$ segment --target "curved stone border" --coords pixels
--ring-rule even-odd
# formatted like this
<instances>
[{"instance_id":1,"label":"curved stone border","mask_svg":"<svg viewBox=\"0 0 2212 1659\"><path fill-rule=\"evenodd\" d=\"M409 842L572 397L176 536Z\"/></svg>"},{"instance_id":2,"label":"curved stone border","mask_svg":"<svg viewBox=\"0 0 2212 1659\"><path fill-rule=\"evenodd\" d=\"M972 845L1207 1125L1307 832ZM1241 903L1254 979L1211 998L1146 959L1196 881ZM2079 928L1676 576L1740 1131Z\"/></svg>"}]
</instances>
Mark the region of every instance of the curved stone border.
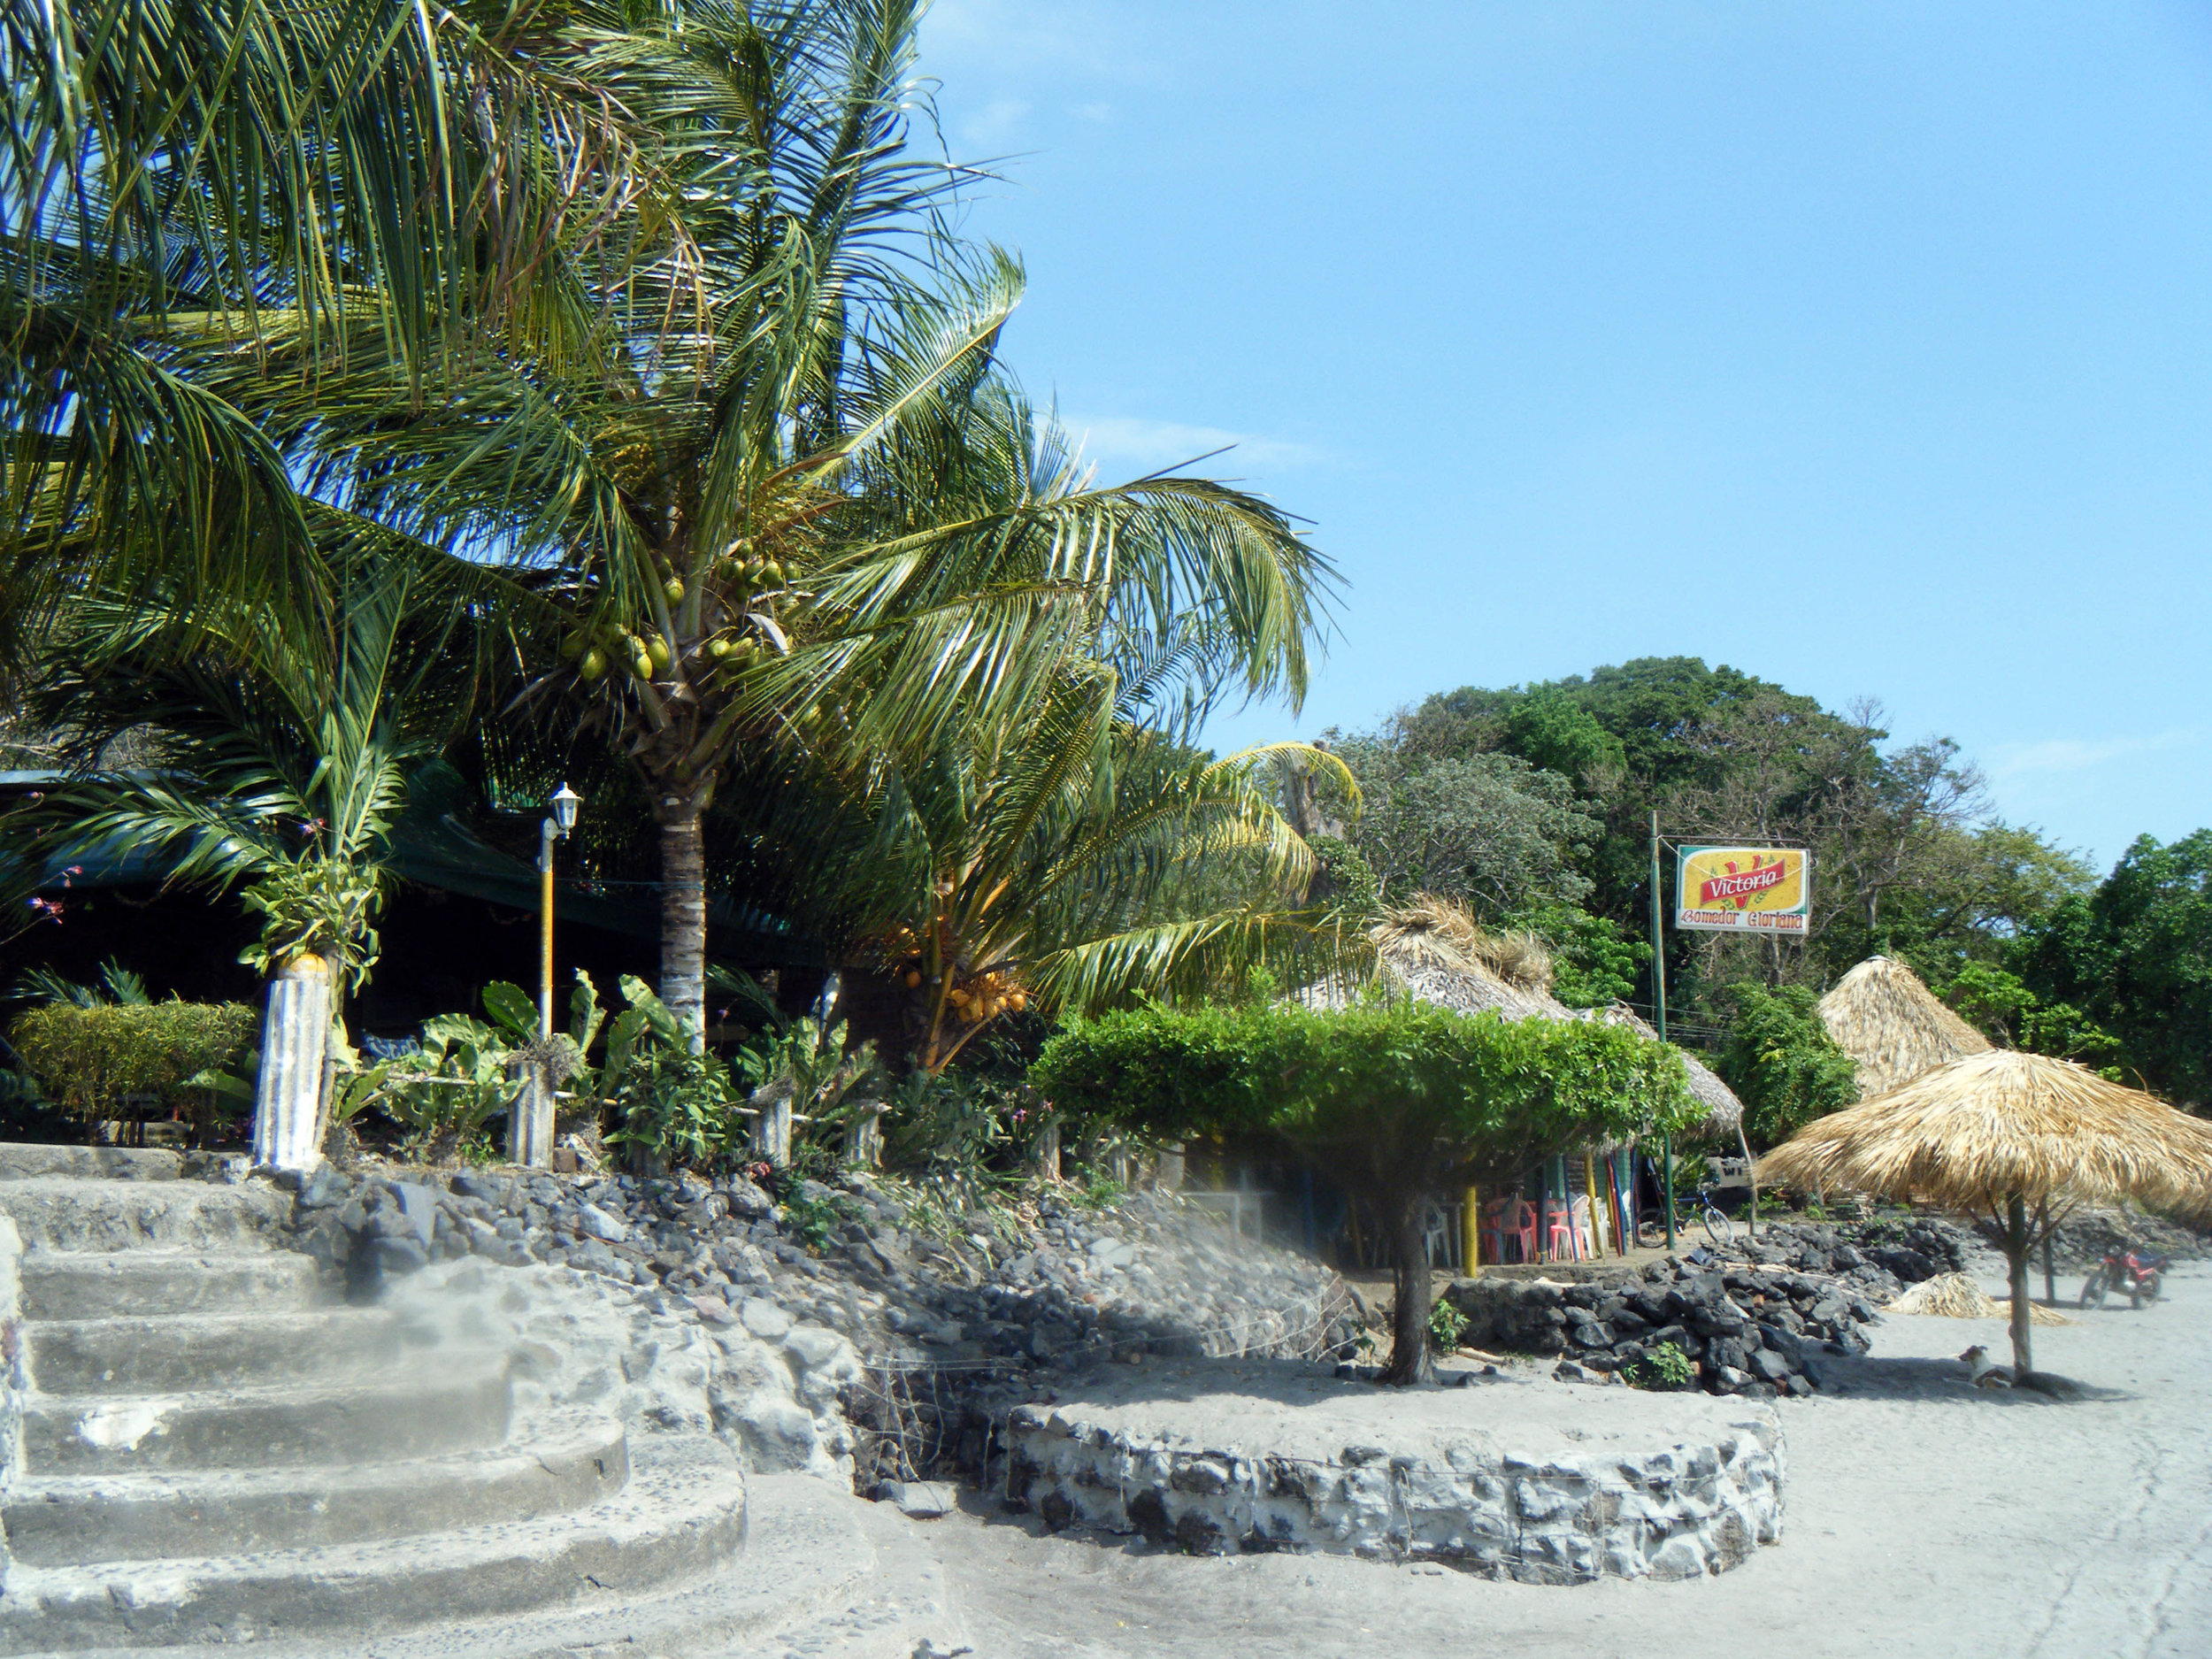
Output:
<instances>
[{"instance_id":1,"label":"curved stone border","mask_svg":"<svg viewBox=\"0 0 2212 1659\"><path fill-rule=\"evenodd\" d=\"M1307 1551L1435 1561L1492 1578L1548 1585L1586 1583L1601 1578L1683 1579L1725 1571L1781 1535L1786 1455L1780 1426L1769 1410L1710 1445L1680 1445L1639 1455L1604 1451L1525 1459L1468 1442L1394 1455L1379 1447L1349 1447L1327 1461L1199 1448L1072 1417L1049 1406L1023 1406L1010 1414L1009 1497L1036 1510L1054 1531L1079 1524L1135 1534L1195 1554Z\"/></svg>"}]
</instances>

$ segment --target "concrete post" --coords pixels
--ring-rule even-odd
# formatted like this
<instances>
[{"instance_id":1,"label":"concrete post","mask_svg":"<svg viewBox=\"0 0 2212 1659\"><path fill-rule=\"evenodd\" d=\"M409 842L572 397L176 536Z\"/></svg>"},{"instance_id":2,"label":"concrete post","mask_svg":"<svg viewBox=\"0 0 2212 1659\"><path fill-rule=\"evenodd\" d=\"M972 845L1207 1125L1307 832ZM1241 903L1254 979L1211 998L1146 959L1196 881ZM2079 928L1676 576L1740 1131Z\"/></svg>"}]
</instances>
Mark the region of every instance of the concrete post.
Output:
<instances>
[{"instance_id":1,"label":"concrete post","mask_svg":"<svg viewBox=\"0 0 2212 1659\"><path fill-rule=\"evenodd\" d=\"M508 1153L511 1162L526 1168L550 1169L556 1136L556 1105L553 1081L545 1067L518 1060L513 1073L522 1086L509 1112Z\"/></svg>"},{"instance_id":2,"label":"concrete post","mask_svg":"<svg viewBox=\"0 0 2212 1659\"><path fill-rule=\"evenodd\" d=\"M880 1166L883 1142L880 1118L883 1109L879 1102L864 1102L848 1127L845 1149L845 1165L851 1169L872 1170Z\"/></svg>"},{"instance_id":3,"label":"concrete post","mask_svg":"<svg viewBox=\"0 0 2212 1659\"><path fill-rule=\"evenodd\" d=\"M755 1092L748 1104L758 1114L753 1118L751 1140L756 1157L779 1171L790 1165L794 1083L788 1076L778 1079Z\"/></svg>"},{"instance_id":4,"label":"concrete post","mask_svg":"<svg viewBox=\"0 0 2212 1659\"><path fill-rule=\"evenodd\" d=\"M1179 1193L1184 1182L1186 1172L1185 1144L1180 1141L1165 1142L1160 1149L1156 1168L1155 1185L1156 1190L1168 1193Z\"/></svg>"},{"instance_id":5,"label":"concrete post","mask_svg":"<svg viewBox=\"0 0 2212 1659\"><path fill-rule=\"evenodd\" d=\"M1048 1182L1057 1182L1061 1178L1062 1155L1061 1122L1055 1117L1040 1128L1033 1140L1031 1151L1039 1179Z\"/></svg>"},{"instance_id":6,"label":"concrete post","mask_svg":"<svg viewBox=\"0 0 2212 1659\"><path fill-rule=\"evenodd\" d=\"M288 1170L311 1170L321 1162L319 1115L330 1032L331 987L329 966L319 956L300 956L286 964L269 983L257 1090L252 1157L257 1164Z\"/></svg>"}]
</instances>

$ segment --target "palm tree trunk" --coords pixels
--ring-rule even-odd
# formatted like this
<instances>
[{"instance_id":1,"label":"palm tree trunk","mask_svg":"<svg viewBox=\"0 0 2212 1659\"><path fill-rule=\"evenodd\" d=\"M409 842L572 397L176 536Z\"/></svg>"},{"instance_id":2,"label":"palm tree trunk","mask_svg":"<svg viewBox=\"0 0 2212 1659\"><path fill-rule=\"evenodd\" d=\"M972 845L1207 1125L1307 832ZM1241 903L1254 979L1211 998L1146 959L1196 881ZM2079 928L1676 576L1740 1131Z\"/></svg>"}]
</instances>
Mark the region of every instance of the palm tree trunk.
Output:
<instances>
[{"instance_id":1,"label":"palm tree trunk","mask_svg":"<svg viewBox=\"0 0 2212 1659\"><path fill-rule=\"evenodd\" d=\"M1425 1194L1407 1197L1394 1195L1392 1237L1394 1263L1394 1344L1389 1364L1379 1380L1396 1386L1428 1380L1434 1374L1427 1333L1431 1310L1431 1274L1426 1252Z\"/></svg>"},{"instance_id":2,"label":"palm tree trunk","mask_svg":"<svg viewBox=\"0 0 2212 1659\"><path fill-rule=\"evenodd\" d=\"M706 916L702 809L695 805L682 804L665 808L660 817L662 849L662 943L659 996L688 1032L695 1053L704 1048L704 986Z\"/></svg>"},{"instance_id":3,"label":"palm tree trunk","mask_svg":"<svg viewBox=\"0 0 2212 1659\"><path fill-rule=\"evenodd\" d=\"M2016 1194L2008 1200L2005 1248L2008 1267L2011 1301L2010 1332L2015 1360L2015 1381L2024 1380L2032 1371L2031 1338L2032 1306L2029 1291L2030 1234L2024 1199Z\"/></svg>"}]
</instances>

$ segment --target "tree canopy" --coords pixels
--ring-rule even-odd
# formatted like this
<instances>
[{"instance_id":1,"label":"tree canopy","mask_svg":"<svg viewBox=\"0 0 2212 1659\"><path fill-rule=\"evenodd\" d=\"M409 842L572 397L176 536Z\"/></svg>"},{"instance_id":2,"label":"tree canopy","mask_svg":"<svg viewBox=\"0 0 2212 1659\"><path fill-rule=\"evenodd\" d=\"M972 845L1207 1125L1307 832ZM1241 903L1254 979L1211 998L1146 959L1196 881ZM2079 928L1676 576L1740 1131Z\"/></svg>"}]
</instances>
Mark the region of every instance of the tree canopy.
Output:
<instances>
[{"instance_id":1,"label":"tree canopy","mask_svg":"<svg viewBox=\"0 0 2212 1659\"><path fill-rule=\"evenodd\" d=\"M1378 999L1329 1011L1273 1000L1178 1011L1151 1006L1076 1024L1047 1042L1031 1081L1063 1111L1094 1116L1148 1136L1170 1140L1201 1132L1273 1136L1317 1162L1383 1216L1396 1253L1396 1339L1388 1377L1408 1382L1424 1374L1429 1299L1424 1219L1433 1195L1469 1182L1517 1181L1530 1166L1579 1140L1617 1140L1686 1126L1698 1115L1678 1055L1627 1028L1595 1021L1505 1020L1492 1012L1471 1018L1410 1001Z\"/></svg>"}]
</instances>

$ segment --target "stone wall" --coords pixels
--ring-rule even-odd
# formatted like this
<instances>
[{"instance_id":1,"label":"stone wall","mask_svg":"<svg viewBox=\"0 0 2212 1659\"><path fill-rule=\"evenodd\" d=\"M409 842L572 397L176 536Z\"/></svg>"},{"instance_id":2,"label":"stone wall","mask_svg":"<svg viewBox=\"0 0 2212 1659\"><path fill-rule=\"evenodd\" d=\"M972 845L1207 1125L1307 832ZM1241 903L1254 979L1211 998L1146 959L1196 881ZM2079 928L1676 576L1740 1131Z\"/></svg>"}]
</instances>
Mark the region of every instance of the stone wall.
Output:
<instances>
[{"instance_id":1,"label":"stone wall","mask_svg":"<svg viewBox=\"0 0 2212 1659\"><path fill-rule=\"evenodd\" d=\"M22 1400L27 1387L23 1341L20 1275L22 1248L18 1230L11 1217L0 1214L0 1494L12 1487L21 1467ZM4 1533L0 1535L0 1581L4 1581L11 1557Z\"/></svg>"},{"instance_id":2,"label":"stone wall","mask_svg":"<svg viewBox=\"0 0 2212 1659\"><path fill-rule=\"evenodd\" d=\"M465 1281L477 1297L501 1284L536 1311L508 1310L547 1347L620 1355L626 1400L648 1420L704 1415L755 1471L846 1471L861 1485L985 1466L1007 1409L1056 1379L1099 1363L1166 1356L1325 1354L1352 1336L1354 1307L1333 1272L1303 1258L1235 1237L1202 1210L1146 1194L1094 1208L1052 1192L989 1218L912 1215L896 1190L856 1177L836 1188L803 1182L787 1207L743 1177L650 1179L492 1171L445 1173L369 1167L295 1179L295 1238L361 1300L421 1293L437 1300ZM568 1390L615 1388L606 1364L583 1363L548 1385Z\"/></svg>"},{"instance_id":3,"label":"stone wall","mask_svg":"<svg viewBox=\"0 0 2212 1659\"><path fill-rule=\"evenodd\" d=\"M1710 1440L1672 1444L1655 1431L1650 1449L1578 1446L1578 1432L1539 1453L1513 1452L1474 1435L1405 1447L1347 1446L1333 1455L1294 1456L1236 1444L1194 1444L1065 1405L1018 1408L1010 1420L1010 1494L1056 1528L1090 1525L1197 1554L1312 1551L1436 1562L1485 1577L1543 1585L1582 1584L1601 1578L1682 1579L1725 1571L1781 1534L1785 1458L1782 1435L1770 1413L1722 1426Z\"/></svg>"},{"instance_id":4,"label":"stone wall","mask_svg":"<svg viewBox=\"0 0 2212 1659\"><path fill-rule=\"evenodd\" d=\"M1863 1354L1870 1346L1862 1328L1879 1317L1863 1298L1831 1281L1771 1268L1697 1266L1671 1258L1638 1271L1624 1269L1604 1278L1570 1285L1493 1277L1455 1282L1445 1294L1469 1322L1462 1340L1471 1345L1562 1358L1566 1377L1597 1379L1623 1374L1647 1385L1658 1381L1655 1351L1671 1346L1693 1363L1694 1383L1707 1392L1767 1397L1809 1394L1820 1386L1822 1355Z\"/></svg>"}]
</instances>

